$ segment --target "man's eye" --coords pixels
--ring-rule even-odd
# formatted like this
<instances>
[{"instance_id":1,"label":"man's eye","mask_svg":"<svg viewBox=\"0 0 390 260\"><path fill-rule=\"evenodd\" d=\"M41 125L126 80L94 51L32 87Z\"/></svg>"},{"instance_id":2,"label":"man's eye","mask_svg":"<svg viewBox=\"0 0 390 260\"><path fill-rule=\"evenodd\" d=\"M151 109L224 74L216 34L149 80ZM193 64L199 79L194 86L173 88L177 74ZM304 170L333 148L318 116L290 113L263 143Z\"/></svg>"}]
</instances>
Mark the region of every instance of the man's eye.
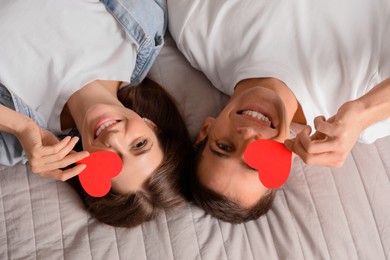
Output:
<instances>
[{"instance_id":1,"label":"man's eye","mask_svg":"<svg viewBox=\"0 0 390 260\"><path fill-rule=\"evenodd\" d=\"M221 143L217 143L218 148L222 150L227 152L230 151L231 151L231 147L230 147L227 145Z\"/></svg>"},{"instance_id":2,"label":"man's eye","mask_svg":"<svg viewBox=\"0 0 390 260\"><path fill-rule=\"evenodd\" d=\"M143 140L139 142L136 143L134 147L136 150L137 148L137 150L142 148L145 147L146 143L147 145L147 140L145 140L147 139Z\"/></svg>"}]
</instances>

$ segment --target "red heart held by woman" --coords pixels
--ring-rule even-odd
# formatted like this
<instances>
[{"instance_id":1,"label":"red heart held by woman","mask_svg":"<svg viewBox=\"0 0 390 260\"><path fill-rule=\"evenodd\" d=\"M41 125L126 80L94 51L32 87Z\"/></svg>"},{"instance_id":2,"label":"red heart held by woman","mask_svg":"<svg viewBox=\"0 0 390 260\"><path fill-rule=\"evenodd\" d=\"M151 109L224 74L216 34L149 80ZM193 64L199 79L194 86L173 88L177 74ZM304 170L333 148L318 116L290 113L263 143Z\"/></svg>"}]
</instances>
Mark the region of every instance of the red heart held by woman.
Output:
<instances>
[{"instance_id":1,"label":"red heart held by woman","mask_svg":"<svg viewBox=\"0 0 390 260\"><path fill-rule=\"evenodd\" d=\"M271 140L261 139L253 142L248 145L244 153L244 160L249 166L258 170L259 179L265 187L270 188L277 188L283 185L287 180L290 173L292 161L292 152L287 149L282 143Z\"/></svg>"},{"instance_id":2,"label":"red heart held by woman","mask_svg":"<svg viewBox=\"0 0 390 260\"><path fill-rule=\"evenodd\" d=\"M96 152L93 152L87 157L75 163L78 164L85 164L86 168L78 175L80 182L84 190L90 195L94 197L102 197L108 193L111 187L111 179L117 176L121 172L123 165L121 158L115 153L110 151L100 151Z\"/></svg>"}]
</instances>

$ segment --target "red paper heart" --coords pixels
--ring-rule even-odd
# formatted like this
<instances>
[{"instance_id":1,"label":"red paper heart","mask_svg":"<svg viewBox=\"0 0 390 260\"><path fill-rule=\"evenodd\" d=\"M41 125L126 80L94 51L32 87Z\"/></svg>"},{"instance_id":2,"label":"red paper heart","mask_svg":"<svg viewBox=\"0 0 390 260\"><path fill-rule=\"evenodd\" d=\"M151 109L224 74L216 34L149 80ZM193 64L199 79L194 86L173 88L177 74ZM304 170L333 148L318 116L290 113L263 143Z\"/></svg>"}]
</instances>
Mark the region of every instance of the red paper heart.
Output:
<instances>
[{"instance_id":1,"label":"red paper heart","mask_svg":"<svg viewBox=\"0 0 390 260\"><path fill-rule=\"evenodd\" d=\"M259 178L265 187L270 188L275 188L279 187L284 184L287 180L290 173L292 160L292 153L281 143L271 140L261 139L253 142L248 145L244 153L244 159L249 166L258 170Z\"/></svg>"},{"instance_id":2,"label":"red paper heart","mask_svg":"<svg viewBox=\"0 0 390 260\"><path fill-rule=\"evenodd\" d=\"M121 172L123 165L121 158L115 153L110 151L100 151L96 152L93 152L87 157L77 162L76 164L86 164L87 167L78 175L81 184L84 190L90 195L94 197L101 197L107 194L111 187L111 179L117 176Z\"/></svg>"}]
</instances>

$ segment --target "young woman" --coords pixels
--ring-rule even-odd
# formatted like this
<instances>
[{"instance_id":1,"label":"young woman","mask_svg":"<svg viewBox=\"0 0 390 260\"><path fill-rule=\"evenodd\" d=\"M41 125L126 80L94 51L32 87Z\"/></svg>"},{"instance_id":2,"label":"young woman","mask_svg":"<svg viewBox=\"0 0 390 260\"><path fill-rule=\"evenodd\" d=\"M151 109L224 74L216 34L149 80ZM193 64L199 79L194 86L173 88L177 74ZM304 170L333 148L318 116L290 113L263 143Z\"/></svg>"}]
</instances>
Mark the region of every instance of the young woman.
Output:
<instances>
[{"instance_id":1,"label":"young woman","mask_svg":"<svg viewBox=\"0 0 390 260\"><path fill-rule=\"evenodd\" d=\"M0 33L7 36L1 44L0 57L0 99L1 163L7 165L28 160L34 173L62 181L68 180L77 175L84 169L85 165L71 166L94 151L107 150L117 153L122 159L123 169L112 181L111 191L102 198L89 197L81 188L76 177L71 180L93 215L109 225L130 227L151 219L156 215L159 209L179 205L183 200L180 194L180 173L185 170L192 146L182 118L173 100L160 86L149 80L142 81L161 47L166 25L166 2L157 0L135 1L92 1L64 0L58 1L40 0L36 2L22 1L0 3ZM66 137L60 141L52 134L67 134L74 126L80 132L84 152L73 151L79 137Z\"/></svg>"}]
</instances>

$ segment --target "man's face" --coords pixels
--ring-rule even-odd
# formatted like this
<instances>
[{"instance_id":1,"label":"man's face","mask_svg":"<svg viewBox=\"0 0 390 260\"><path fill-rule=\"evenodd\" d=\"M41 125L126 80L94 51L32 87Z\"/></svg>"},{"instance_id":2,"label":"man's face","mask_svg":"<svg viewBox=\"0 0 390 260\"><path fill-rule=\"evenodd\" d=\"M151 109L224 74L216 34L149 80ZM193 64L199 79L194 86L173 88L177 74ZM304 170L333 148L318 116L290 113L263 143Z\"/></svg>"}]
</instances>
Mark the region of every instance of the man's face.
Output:
<instances>
[{"instance_id":1,"label":"man's face","mask_svg":"<svg viewBox=\"0 0 390 260\"><path fill-rule=\"evenodd\" d=\"M243 90L239 92L235 92L230 101L220 114L215 118L207 118L203 127L198 137L198 143L208 136L208 139L200 159L197 174L200 182L207 187L216 192L225 196L238 203L245 208L249 208L255 205L268 189L262 185L258 177L258 171L250 167L245 163L243 155L248 144L258 139L271 139L277 141L282 142L288 137L289 129L284 105L282 101L276 93L270 89L258 86Z\"/></svg>"}]
</instances>

